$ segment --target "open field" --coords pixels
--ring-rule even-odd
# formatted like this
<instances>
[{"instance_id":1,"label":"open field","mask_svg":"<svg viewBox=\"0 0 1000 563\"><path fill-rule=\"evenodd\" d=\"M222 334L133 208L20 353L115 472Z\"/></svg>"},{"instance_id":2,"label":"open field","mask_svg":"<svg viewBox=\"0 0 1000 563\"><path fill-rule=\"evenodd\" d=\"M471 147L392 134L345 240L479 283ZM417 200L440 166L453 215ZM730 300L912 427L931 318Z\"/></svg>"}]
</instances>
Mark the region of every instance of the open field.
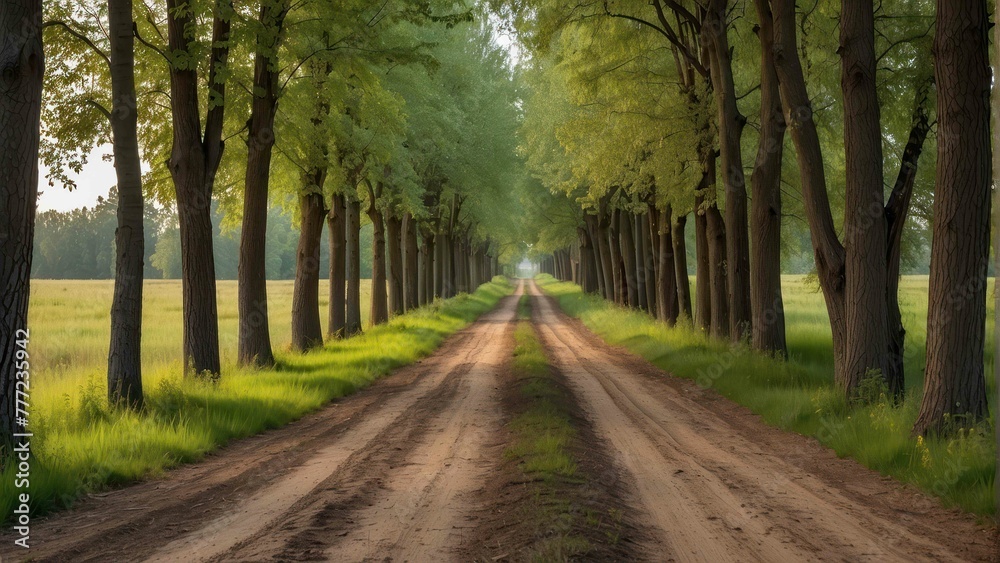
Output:
<instances>
[{"instance_id":1,"label":"open field","mask_svg":"<svg viewBox=\"0 0 1000 563\"><path fill-rule=\"evenodd\" d=\"M109 410L106 399L106 365L109 307L112 283L108 282L38 282L34 288L30 318L32 367L31 410L32 450L37 457L31 474L32 508L39 512L71 504L80 494L141 478L194 459L230 440L284 425L336 398L350 393L395 368L426 356L446 337L491 308L511 288L502 280L482 286L475 294L439 302L366 331L361 337L328 343L325 348L303 355L284 352L289 338L291 283L272 283L269 307L278 362L274 370L239 370L234 366L236 322L235 283L220 283L220 329L222 334L223 370L219 383L181 377L180 344L181 337L180 282L148 282L144 314L144 384L147 406L142 414ZM0 474L0 513L10 515L14 478Z\"/></svg>"},{"instance_id":2,"label":"open field","mask_svg":"<svg viewBox=\"0 0 1000 563\"><path fill-rule=\"evenodd\" d=\"M102 375L106 372L113 284L111 280L80 281L54 280L32 280L28 327L32 330L31 353L35 372L40 375L35 393L44 392L49 382L66 378L77 379L94 374ZM177 280L146 280L144 286L142 351L145 376L153 376L162 370L171 371L181 364L181 327L182 319L181 282ZM221 358L225 370L234 366L237 347L237 281L219 281L217 285ZM271 340L276 350L288 349L290 340L290 317L293 281L268 281L268 311ZM361 280L362 321L367 327L372 280ZM326 329L329 298L328 281L321 281L320 290L321 322Z\"/></svg>"},{"instance_id":3,"label":"open field","mask_svg":"<svg viewBox=\"0 0 1000 563\"><path fill-rule=\"evenodd\" d=\"M708 339L684 327L671 329L640 312L620 308L595 296L584 296L577 285L556 281L545 275L539 277L539 286L559 300L561 307L611 344L625 347L675 376L694 380L701 388L711 388L762 416L770 424L815 438L844 457L850 457L879 472L913 484L965 510L982 515L994 513L995 448L992 425L983 424L962 431L962 437L949 440L912 438L909 433L917 414L922 390L927 299L927 277L904 277L900 298L907 332L906 382L908 390L903 405L895 408L875 391L871 406L850 406L833 384L831 335L821 295L805 277L785 276L784 291L790 361L783 362ZM996 397L993 376L993 348L986 346L987 382L991 401ZM987 344L993 343L993 299L989 299ZM995 420L997 404L991 403L991 414Z\"/></svg>"}]
</instances>

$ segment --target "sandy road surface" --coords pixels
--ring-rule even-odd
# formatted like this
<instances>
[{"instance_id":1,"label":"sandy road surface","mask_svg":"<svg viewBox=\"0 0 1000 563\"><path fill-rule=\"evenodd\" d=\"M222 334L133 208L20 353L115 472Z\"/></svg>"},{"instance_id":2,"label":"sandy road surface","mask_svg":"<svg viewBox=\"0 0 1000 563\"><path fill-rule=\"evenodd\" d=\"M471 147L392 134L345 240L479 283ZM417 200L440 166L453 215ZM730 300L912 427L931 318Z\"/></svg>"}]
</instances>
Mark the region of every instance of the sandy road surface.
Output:
<instances>
[{"instance_id":1,"label":"sandy road surface","mask_svg":"<svg viewBox=\"0 0 1000 563\"><path fill-rule=\"evenodd\" d=\"M73 510L33 522L31 558L38 561L467 561L482 555L497 514L507 509L488 485L501 479L505 417L501 388L512 351L512 330L519 291L471 326L449 339L434 355L285 428L237 442L198 463L169 472L164 478L89 498ZM640 359L604 344L577 321L567 318L528 281L536 325L555 369L572 393L594 441L588 448L600 451L612 468L600 475L637 525L626 540L629 554L652 561L989 561L998 558L993 539L969 518L833 454L809 439L767 427L748 411L692 383L671 378ZM0 536L0 561L23 558L8 531ZM497 545L499 559L518 559Z\"/></svg>"},{"instance_id":2,"label":"sandy road surface","mask_svg":"<svg viewBox=\"0 0 1000 563\"><path fill-rule=\"evenodd\" d=\"M998 556L991 537L972 522L850 461L840 460L811 440L768 427L749 412L688 382L667 377L646 362L604 344L577 321L569 319L531 283L537 327L554 365L562 371L599 435L613 450L612 455L630 483L630 504L640 512L649 532L646 548L649 559L681 561L935 561L990 560Z\"/></svg>"},{"instance_id":3,"label":"sandy road surface","mask_svg":"<svg viewBox=\"0 0 1000 563\"><path fill-rule=\"evenodd\" d=\"M521 289L419 364L404 368L356 394L287 427L239 442L200 463L170 472L165 478L85 500L78 509L33 523L31 556L38 561L142 561L379 560L416 561L461 559L464 539L478 511L475 492L482 487L492 464L486 457L502 423L494 378L511 354L512 338L510 333ZM1 559L25 555L11 549L11 540L0 544Z\"/></svg>"}]
</instances>

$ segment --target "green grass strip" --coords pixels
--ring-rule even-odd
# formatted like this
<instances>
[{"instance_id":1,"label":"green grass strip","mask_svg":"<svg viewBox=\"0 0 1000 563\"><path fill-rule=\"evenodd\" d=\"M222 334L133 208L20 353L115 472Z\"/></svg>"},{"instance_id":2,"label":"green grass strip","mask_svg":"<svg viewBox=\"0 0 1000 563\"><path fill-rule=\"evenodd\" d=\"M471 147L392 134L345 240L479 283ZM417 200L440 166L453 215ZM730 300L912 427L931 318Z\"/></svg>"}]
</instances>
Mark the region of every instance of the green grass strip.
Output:
<instances>
[{"instance_id":1,"label":"green grass strip","mask_svg":"<svg viewBox=\"0 0 1000 563\"><path fill-rule=\"evenodd\" d=\"M505 452L505 457L516 462L529 481L530 495L528 517L537 528L536 540L528 549L525 559L536 561L563 561L585 556L592 551L592 543L579 531L584 527L606 528L608 518L578 509L565 494L566 488L584 484L571 448L579 433L572 425L568 406L568 392L556 384L538 335L530 321L530 296L524 295L519 306L519 321L514 332L515 343L513 369L519 388L520 397L519 412L508 424L513 440Z\"/></svg>"},{"instance_id":2,"label":"green grass strip","mask_svg":"<svg viewBox=\"0 0 1000 563\"><path fill-rule=\"evenodd\" d=\"M332 400L353 393L396 368L409 364L433 352L445 339L491 309L513 289L508 281L498 277L472 294L439 301L375 327L355 338L328 343L324 348L305 354L280 353L276 370L237 370L226 372L218 383L181 377L175 365L168 374L153 374L159 384L146 391L146 408L139 414L108 409L105 382L94 377L83 385L69 380L51 396L63 396L62 404L38 405L33 417L32 463L30 477L31 511L36 515L68 506L82 495L161 474L165 469L197 460L230 441L282 426L320 408ZM15 501L13 470L7 469L0 478L0 514L10 517Z\"/></svg>"},{"instance_id":3,"label":"green grass strip","mask_svg":"<svg viewBox=\"0 0 1000 563\"><path fill-rule=\"evenodd\" d=\"M595 295L584 295L578 285L555 281L550 275L538 276L538 285L548 294L557 298L563 310L575 317L610 344L622 346L675 376L689 379L751 409L771 425L815 438L842 457L849 457L878 472L915 486L942 499L947 504L981 516L996 513L993 489L997 453L991 422L962 430L957 437L924 439L909 436L920 402L920 389L910 388L902 405L895 407L883 397L866 406L849 405L832 380L832 362L826 365L798 360L796 333L815 333L811 326L788 325L791 360L781 361L752 351L745 347L714 341L686 326L671 328L642 312L622 308ZM802 349L820 348L823 342L801 342ZM994 421L997 406L993 404Z\"/></svg>"}]
</instances>

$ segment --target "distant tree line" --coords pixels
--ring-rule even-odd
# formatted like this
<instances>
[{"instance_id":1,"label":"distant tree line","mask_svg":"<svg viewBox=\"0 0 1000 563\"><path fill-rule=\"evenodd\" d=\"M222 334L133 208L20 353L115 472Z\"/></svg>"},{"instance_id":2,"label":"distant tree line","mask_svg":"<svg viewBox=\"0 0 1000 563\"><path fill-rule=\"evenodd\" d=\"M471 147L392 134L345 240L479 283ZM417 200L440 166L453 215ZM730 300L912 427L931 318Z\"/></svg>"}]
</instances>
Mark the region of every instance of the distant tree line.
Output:
<instances>
[{"instance_id":1,"label":"distant tree line","mask_svg":"<svg viewBox=\"0 0 1000 563\"><path fill-rule=\"evenodd\" d=\"M96 205L65 211L50 210L38 213L33 253L32 277L36 279L114 279L114 273L118 194L113 187L107 197L99 197ZM181 252L179 230L174 209L146 206L144 210L144 279L181 279ZM278 206L272 206L269 211L266 251L266 275L271 280L291 280L295 278L297 237L293 214ZM218 280L236 280L238 272L239 226L227 228L224 212L215 204L213 211L215 269ZM361 228L361 245L360 268L362 278L370 278L372 271L372 228L370 224ZM320 270L327 270L329 262L329 251L325 232L320 255Z\"/></svg>"}]
</instances>

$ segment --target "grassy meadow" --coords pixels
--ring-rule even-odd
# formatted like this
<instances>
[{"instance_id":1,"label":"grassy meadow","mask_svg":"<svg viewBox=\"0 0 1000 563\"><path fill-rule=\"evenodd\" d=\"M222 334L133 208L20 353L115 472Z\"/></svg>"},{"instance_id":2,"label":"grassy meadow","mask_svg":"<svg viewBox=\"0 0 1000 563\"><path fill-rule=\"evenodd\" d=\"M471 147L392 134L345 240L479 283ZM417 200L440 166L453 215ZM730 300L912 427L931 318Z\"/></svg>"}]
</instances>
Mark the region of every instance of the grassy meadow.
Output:
<instances>
[{"instance_id":1,"label":"grassy meadow","mask_svg":"<svg viewBox=\"0 0 1000 563\"><path fill-rule=\"evenodd\" d=\"M78 281L50 280L32 280L28 327L32 330L30 350L34 373L42 374L33 393L37 397L49 387L46 383L66 378L75 379L92 374L103 376L106 372L110 330L110 311L113 295L113 280ZM150 377L161 371L173 371L181 365L182 288L180 280L145 280L144 287L142 347L144 376ZM237 281L218 281L217 286L221 358L225 370L231 369L236 362L238 325ZM294 281L268 281L268 315L272 344L276 350L289 350L291 335L290 314ZM362 322L368 324L371 280L361 280ZM326 328L329 290L328 281L320 281L320 308L322 325Z\"/></svg>"},{"instance_id":2,"label":"grassy meadow","mask_svg":"<svg viewBox=\"0 0 1000 563\"><path fill-rule=\"evenodd\" d=\"M278 427L364 386L393 369L428 355L448 336L492 308L513 288L499 277L471 294L440 301L367 330L360 337L327 343L324 348L304 355L289 352L292 282L269 282L269 311L272 341L279 365L273 370L240 370L235 367L237 319L235 282L220 282L218 291L223 372L218 383L181 376L181 285L175 281L146 281L144 303L143 361L146 407L142 413L110 411L106 399L106 366L112 281L34 281L30 309L32 380L29 430L33 431L32 450L36 457L31 469L32 510L37 514L69 505L82 494L152 476L172 466L197 459L228 441ZM0 481L0 514L11 515L14 501L13 477L5 474ZM320 303L324 326L328 303ZM368 304L369 282L361 299Z\"/></svg>"},{"instance_id":3,"label":"grassy meadow","mask_svg":"<svg viewBox=\"0 0 1000 563\"><path fill-rule=\"evenodd\" d=\"M993 514L996 510L993 492L996 452L993 429L996 418L996 383L993 379L993 299L988 299L986 366L992 421L962 430L960 437L948 439L911 438L909 432L916 418L922 392L925 352L928 280L926 276L906 276L901 285L901 304L906 330L906 398L900 407L875 394L874 401L868 406L849 405L833 383L831 334L823 299L814 280L801 276L784 276L783 284L789 357L787 363L752 352L746 347L714 342L685 326L669 328L643 313L622 308L594 296L583 295L578 286L543 275L538 278L544 291L557 298L565 312L577 317L611 344L624 346L672 374L692 380L750 408L770 424L817 438L842 457L851 457L874 470L915 485L953 505L979 515Z\"/></svg>"}]
</instances>

